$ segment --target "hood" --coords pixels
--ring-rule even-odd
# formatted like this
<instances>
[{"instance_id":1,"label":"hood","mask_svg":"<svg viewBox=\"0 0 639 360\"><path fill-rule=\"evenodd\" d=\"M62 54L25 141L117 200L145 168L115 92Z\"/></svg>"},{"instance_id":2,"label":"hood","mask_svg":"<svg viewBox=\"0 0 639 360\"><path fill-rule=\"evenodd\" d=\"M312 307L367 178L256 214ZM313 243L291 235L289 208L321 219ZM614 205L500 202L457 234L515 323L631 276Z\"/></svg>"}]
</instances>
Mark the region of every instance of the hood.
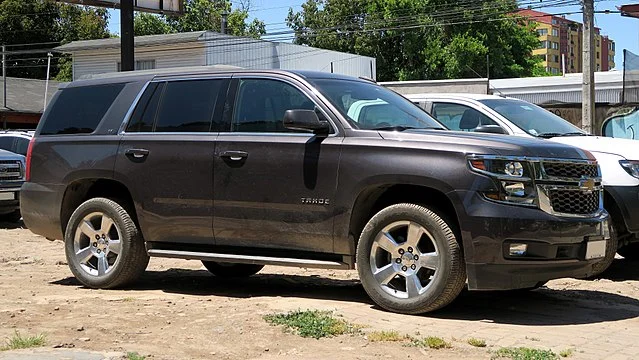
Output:
<instances>
[{"instance_id":1,"label":"hood","mask_svg":"<svg viewBox=\"0 0 639 360\"><path fill-rule=\"evenodd\" d=\"M558 137L550 139L552 142L566 144L579 147L586 150L593 152L605 153L617 155L629 160L639 160L639 141L635 140L616 138L593 136L571 136L567 137Z\"/></svg>"},{"instance_id":2,"label":"hood","mask_svg":"<svg viewBox=\"0 0 639 360\"><path fill-rule=\"evenodd\" d=\"M5 150L0 150L0 161L5 160L17 160L23 162L25 161L25 157L22 155L18 154Z\"/></svg>"},{"instance_id":3,"label":"hood","mask_svg":"<svg viewBox=\"0 0 639 360\"><path fill-rule=\"evenodd\" d=\"M540 139L497 134L487 134L453 131L429 130L410 130L402 132L381 131L380 136L385 139L409 142L414 142L417 147L422 142L428 142L430 147L437 145L438 148L454 147L455 150L469 154L488 154L508 156L519 156L549 158L576 159L589 159L585 152L576 147Z\"/></svg>"}]
</instances>

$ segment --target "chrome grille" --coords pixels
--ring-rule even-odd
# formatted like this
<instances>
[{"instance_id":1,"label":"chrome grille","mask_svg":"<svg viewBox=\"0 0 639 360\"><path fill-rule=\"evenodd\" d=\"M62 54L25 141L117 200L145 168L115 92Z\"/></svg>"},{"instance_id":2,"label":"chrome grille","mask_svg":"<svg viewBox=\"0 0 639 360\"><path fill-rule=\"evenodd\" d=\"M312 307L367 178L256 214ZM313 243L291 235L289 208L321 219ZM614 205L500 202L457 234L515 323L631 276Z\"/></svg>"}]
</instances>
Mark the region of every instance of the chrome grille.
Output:
<instances>
[{"instance_id":1,"label":"chrome grille","mask_svg":"<svg viewBox=\"0 0 639 360\"><path fill-rule=\"evenodd\" d=\"M549 190L549 197L553 210L558 213L582 215L591 214L595 213L599 209L600 191L586 192L578 190Z\"/></svg>"},{"instance_id":2,"label":"chrome grille","mask_svg":"<svg viewBox=\"0 0 639 360\"><path fill-rule=\"evenodd\" d=\"M543 165L546 174L551 177L566 178L573 178L578 179L584 176L592 178L597 178L599 175L598 166L594 164L566 163L568 162L544 162Z\"/></svg>"},{"instance_id":3,"label":"chrome grille","mask_svg":"<svg viewBox=\"0 0 639 360\"><path fill-rule=\"evenodd\" d=\"M22 180L23 176L21 163L18 161L0 161L0 181L13 181Z\"/></svg>"}]
</instances>

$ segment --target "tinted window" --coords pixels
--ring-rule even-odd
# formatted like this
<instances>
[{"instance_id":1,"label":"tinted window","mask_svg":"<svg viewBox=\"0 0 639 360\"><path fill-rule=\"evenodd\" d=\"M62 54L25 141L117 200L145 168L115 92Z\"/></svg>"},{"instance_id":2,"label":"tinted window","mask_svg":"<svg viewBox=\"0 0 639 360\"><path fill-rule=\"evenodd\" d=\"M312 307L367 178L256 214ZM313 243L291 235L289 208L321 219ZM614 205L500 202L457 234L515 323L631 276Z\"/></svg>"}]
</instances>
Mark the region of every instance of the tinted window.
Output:
<instances>
[{"instance_id":1,"label":"tinted window","mask_svg":"<svg viewBox=\"0 0 639 360\"><path fill-rule=\"evenodd\" d=\"M467 106L450 103L434 103L433 106L432 115L450 129L458 131L474 131L477 127L487 125L497 125L495 122L480 112Z\"/></svg>"},{"instance_id":2,"label":"tinted window","mask_svg":"<svg viewBox=\"0 0 639 360\"><path fill-rule=\"evenodd\" d=\"M164 86L166 86L158 112L157 121L155 128L155 132L208 132L211 128L211 123L218 96L223 85L227 81L221 80L196 80L169 82Z\"/></svg>"},{"instance_id":3,"label":"tinted window","mask_svg":"<svg viewBox=\"0 0 639 360\"><path fill-rule=\"evenodd\" d=\"M84 133L90 133L94 131L116 98L125 86L124 84L108 84L110 85L87 86L63 89L59 95L56 102L52 106L40 133L43 135L67 134Z\"/></svg>"},{"instance_id":4,"label":"tinted window","mask_svg":"<svg viewBox=\"0 0 639 360\"><path fill-rule=\"evenodd\" d=\"M16 150L15 152L22 155L26 156L30 140L25 138L17 138Z\"/></svg>"},{"instance_id":5,"label":"tinted window","mask_svg":"<svg viewBox=\"0 0 639 360\"><path fill-rule=\"evenodd\" d=\"M151 83L141 98L132 115L126 130L128 132L148 132L152 131L153 125L157 111L157 109L163 90L164 84Z\"/></svg>"},{"instance_id":6,"label":"tinted window","mask_svg":"<svg viewBox=\"0 0 639 360\"><path fill-rule=\"evenodd\" d=\"M281 81L258 79L246 79L240 81L237 94L232 124L232 131L239 132L294 132L283 127L283 118L286 111L296 109L315 110L315 104L303 93L291 85Z\"/></svg>"},{"instance_id":7,"label":"tinted window","mask_svg":"<svg viewBox=\"0 0 639 360\"><path fill-rule=\"evenodd\" d=\"M13 152L14 150L13 144L14 144L15 137L11 136L0 136L0 149L9 151Z\"/></svg>"}]
</instances>

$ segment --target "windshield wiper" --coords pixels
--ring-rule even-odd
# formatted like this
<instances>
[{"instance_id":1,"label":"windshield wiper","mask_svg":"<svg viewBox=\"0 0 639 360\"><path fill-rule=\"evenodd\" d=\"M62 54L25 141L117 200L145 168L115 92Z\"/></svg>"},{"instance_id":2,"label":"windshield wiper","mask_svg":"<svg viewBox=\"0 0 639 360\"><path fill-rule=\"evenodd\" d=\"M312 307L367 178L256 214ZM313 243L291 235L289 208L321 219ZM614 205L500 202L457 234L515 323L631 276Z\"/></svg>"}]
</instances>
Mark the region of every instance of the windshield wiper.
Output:
<instances>
[{"instance_id":1,"label":"windshield wiper","mask_svg":"<svg viewBox=\"0 0 639 360\"><path fill-rule=\"evenodd\" d=\"M384 131L397 131L402 132L408 130L444 130L444 128L436 127L420 127L404 126L400 125L398 126L394 126L380 127L371 129L371 130Z\"/></svg>"},{"instance_id":2,"label":"windshield wiper","mask_svg":"<svg viewBox=\"0 0 639 360\"><path fill-rule=\"evenodd\" d=\"M565 134L549 132L548 133L544 133L538 134L535 136L542 138L550 139L550 138L563 136Z\"/></svg>"},{"instance_id":3,"label":"windshield wiper","mask_svg":"<svg viewBox=\"0 0 639 360\"><path fill-rule=\"evenodd\" d=\"M560 136L566 136L564 137L571 136L593 136L593 135L581 132L568 132L570 133L565 133Z\"/></svg>"}]
</instances>

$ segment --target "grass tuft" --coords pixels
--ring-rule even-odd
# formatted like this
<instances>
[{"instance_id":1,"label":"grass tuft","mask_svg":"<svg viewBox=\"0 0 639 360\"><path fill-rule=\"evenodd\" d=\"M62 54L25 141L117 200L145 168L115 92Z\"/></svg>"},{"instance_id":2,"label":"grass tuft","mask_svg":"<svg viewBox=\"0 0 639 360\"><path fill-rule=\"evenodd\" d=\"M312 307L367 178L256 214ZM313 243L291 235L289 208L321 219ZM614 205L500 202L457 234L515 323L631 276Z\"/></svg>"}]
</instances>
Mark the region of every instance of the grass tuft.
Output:
<instances>
[{"instance_id":1,"label":"grass tuft","mask_svg":"<svg viewBox=\"0 0 639 360\"><path fill-rule=\"evenodd\" d=\"M325 311L311 310L303 311L300 310L282 314L273 314L264 316L265 321L273 325L283 325L287 330L292 331L303 337L319 339L325 337L331 337L348 333L352 333L357 331L357 327L341 319L336 318L332 312Z\"/></svg>"},{"instance_id":2,"label":"grass tuft","mask_svg":"<svg viewBox=\"0 0 639 360\"><path fill-rule=\"evenodd\" d=\"M480 347L482 348L487 346L486 342L483 340L475 338L469 338L467 341L468 344L475 347Z\"/></svg>"},{"instance_id":3,"label":"grass tuft","mask_svg":"<svg viewBox=\"0 0 639 360\"><path fill-rule=\"evenodd\" d=\"M368 334L368 340L372 342L399 342L407 340L410 340L410 337L406 335L402 335L396 331L374 331Z\"/></svg>"},{"instance_id":4,"label":"grass tuft","mask_svg":"<svg viewBox=\"0 0 639 360\"><path fill-rule=\"evenodd\" d=\"M544 350L522 347L516 348L502 348L498 350L494 353L493 359L506 358L517 360L555 360L559 358L555 353L550 350Z\"/></svg>"},{"instance_id":5,"label":"grass tuft","mask_svg":"<svg viewBox=\"0 0 639 360\"><path fill-rule=\"evenodd\" d=\"M136 352L128 352L127 355L127 359L130 360L145 360L146 357Z\"/></svg>"},{"instance_id":6,"label":"grass tuft","mask_svg":"<svg viewBox=\"0 0 639 360\"><path fill-rule=\"evenodd\" d=\"M5 346L0 347L0 351L23 349L38 347L44 346L46 342L46 338L44 334L40 334L35 336L23 336L17 331L15 331L12 337L8 339Z\"/></svg>"},{"instance_id":7,"label":"grass tuft","mask_svg":"<svg viewBox=\"0 0 639 360\"><path fill-rule=\"evenodd\" d=\"M412 339L411 346L431 348L432 349L438 349L451 348L452 346L451 344L440 337L429 336L420 340L421 339Z\"/></svg>"},{"instance_id":8,"label":"grass tuft","mask_svg":"<svg viewBox=\"0 0 639 360\"><path fill-rule=\"evenodd\" d=\"M559 354L561 357L566 358L572 356L574 352L574 349L570 348L562 350Z\"/></svg>"}]
</instances>

